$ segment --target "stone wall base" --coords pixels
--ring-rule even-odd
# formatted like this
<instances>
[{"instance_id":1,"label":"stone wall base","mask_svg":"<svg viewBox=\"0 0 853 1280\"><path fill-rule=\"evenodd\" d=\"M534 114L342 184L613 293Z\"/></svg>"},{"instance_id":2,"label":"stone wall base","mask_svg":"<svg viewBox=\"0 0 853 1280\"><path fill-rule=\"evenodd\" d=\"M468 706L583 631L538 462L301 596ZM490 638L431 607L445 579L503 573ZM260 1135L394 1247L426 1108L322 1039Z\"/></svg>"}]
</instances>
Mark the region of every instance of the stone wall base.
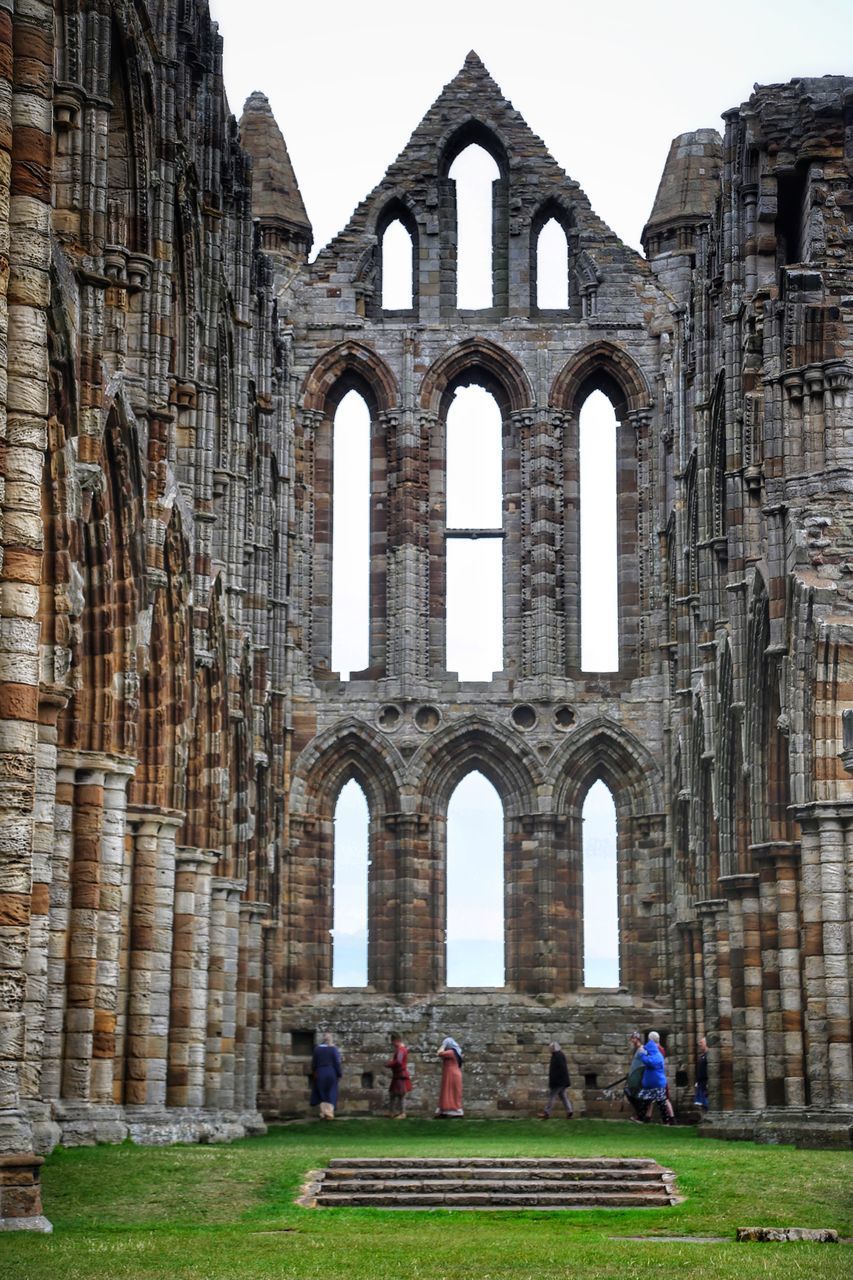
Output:
<instances>
[{"instance_id":1,"label":"stone wall base","mask_svg":"<svg viewBox=\"0 0 853 1280\"><path fill-rule=\"evenodd\" d=\"M432 1115L438 1099L441 1068L436 1052L444 1036L454 1036L464 1050L463 1088L465 1113L475 1116L533 1115L541 1110L546 1096L550 1041L559 1041L567 1055L572 1084L569 1092L577 1114L618 1114L600 1091L628 1071L630 1030L658 1030L665 1036L672 1025L671 1009L621 991L582 991L561 999L459 989L436 996L398 999L365 991L335 992L300 1000L293 996L280 1013L281 1073L266 1082L259 1101L268 1120L308 1114L310 1061L313 1042L331 1030L341 1051L344 1071L339 1100L340 1114L380 1114L388 1110L389 1071L383 1065L390 1055L389 1033L397 1030L407 1042L414 1087L406 1103L411 1114Z\"/></svg>"},{"instance_id":2,"label":"stone wall base","mask_svg":"<svg viewBox=\"0 0 853 1280\"><path fill-rule=\"evenodd\" d=\"M43 1157L29 1153L6 1153L0 1156L0 1230L24 1230L50 1232L53 1226L41 1213L40 1170L43 1163Z\"/></svg>"},{"instance_id":3,"label":"stone wall base","mask_svg":"<svg viewBox=\"0 0 853 1280\"><path fill-rule=\"evenodd\" d=\"M803 1148L850 1148L853 1144L853 1111L824 1111L813 1109L769 1109L758 1112L709 1113L699 1124L699 1136L733 1140L746 1140L769 1144L788 1144Z\"/></svg>"},{"instance_id":4,"label":"stone wall base","mask_svg":"<svg viewBox=\"0 0 853 1280\"><path fill-rule=\"evenodd\" d=\"M141 1145L167 1145L173 1143L220 1143L266 1132L266 1125L259 1111L238 1112L197 1108L127 1107L57 1101L50 1107L36 1103L31 1110L35 1150L42 1155L49 1154L59 1142L66 1146L94 1145L99 1143L118 1144L128 1139Z\"/></svg>"}]
</instances>

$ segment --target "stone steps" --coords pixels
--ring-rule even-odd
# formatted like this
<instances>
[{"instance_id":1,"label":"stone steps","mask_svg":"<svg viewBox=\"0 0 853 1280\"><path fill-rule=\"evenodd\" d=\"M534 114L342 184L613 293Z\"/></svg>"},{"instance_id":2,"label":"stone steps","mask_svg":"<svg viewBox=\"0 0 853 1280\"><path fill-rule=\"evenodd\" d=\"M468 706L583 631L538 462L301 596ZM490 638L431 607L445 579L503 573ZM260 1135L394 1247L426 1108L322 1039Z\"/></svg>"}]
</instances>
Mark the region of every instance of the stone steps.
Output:
<instances>
[{"instance_id":1,"label":"stone steps","mask_svg":"<svg viewBox=\"0 0 853 1280\"><path fill-rule=\"evenodd\" d=\"M454 1208L521 1208L578 1209L600 1207L662 1207L677 1203L673 1172L648 1159L589 1159L475 1158L389 1159L333 1159L325 1169L313 1175L300 1203L317 1207Z\"/></svg>"}]
</instances>

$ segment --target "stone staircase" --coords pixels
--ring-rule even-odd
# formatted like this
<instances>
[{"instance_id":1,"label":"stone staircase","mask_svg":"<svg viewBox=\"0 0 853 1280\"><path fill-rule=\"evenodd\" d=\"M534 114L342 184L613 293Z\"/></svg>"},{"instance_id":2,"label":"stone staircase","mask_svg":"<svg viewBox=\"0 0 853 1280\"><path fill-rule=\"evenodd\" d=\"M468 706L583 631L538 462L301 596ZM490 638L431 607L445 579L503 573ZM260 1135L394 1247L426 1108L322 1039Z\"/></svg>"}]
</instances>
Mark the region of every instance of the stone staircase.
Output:
<instances>
[{"instance_id":1,"label":"stone staircase","mask_svg":"<svg viewBox=\"0 0 853 1280\"><path fill-rule=\"evenodd\" d=\"M560 1209L662 1207L677 1203L674 1173L650 1159L488 1158L434 1158L332 1159L324 1170L311 1173L299 1203L309 1207L373 1207L417 1209L447 1208Z\"/></svg>"}]
</instances>

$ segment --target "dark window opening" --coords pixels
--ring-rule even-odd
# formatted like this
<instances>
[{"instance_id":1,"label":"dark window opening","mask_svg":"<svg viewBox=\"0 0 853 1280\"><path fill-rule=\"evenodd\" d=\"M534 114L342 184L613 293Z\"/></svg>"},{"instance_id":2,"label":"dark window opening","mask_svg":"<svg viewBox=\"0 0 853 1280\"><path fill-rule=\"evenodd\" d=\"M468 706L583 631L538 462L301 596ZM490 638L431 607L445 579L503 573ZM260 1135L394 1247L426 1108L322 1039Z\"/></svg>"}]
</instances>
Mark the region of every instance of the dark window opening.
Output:
<instances>
[{"instance_id":1,"label":"dark window opening","mask_svg":"<svg viewBox=\"0 0 853 1280\"><path fill-rule=\"evenodd\" d=\"M291 1030L291 1051L292 1055L310 1057L313 1053L315 1045L315 1032L312 1030Z\"/></svg>"}]
</instances>

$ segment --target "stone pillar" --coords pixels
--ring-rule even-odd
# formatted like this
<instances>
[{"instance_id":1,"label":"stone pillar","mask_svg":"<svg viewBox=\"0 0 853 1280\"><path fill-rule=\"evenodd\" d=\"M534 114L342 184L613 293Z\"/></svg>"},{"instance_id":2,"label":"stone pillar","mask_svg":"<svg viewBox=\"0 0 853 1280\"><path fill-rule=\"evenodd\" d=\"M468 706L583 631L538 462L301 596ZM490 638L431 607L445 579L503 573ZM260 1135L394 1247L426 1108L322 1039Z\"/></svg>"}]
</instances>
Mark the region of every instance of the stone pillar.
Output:
<instances>
[{"instance_id":1,"label":"stone pillar","mask_svg":"<svg viewBox=\"0 0 853 1280\"><path fill-rule=\"evenodd\" d=\"M66 994L67 953L71 900L70 875L73 847L73 809L75 769L60 754L58 758L54 812L54 840L51 877L46 1009L41 1089L44 1098L55 1102L61 1095Z\"/></svg>"},{"instance_id":2,"label":"stone pillar","mask_svg":"<svg viewBox=\"0 0 853 1280\"><path fill-rule=\"evenodd\" d=\"M849 902L847 886L851 811L846 805L816 803L800 809L797 815L801 823L802 905L807 1051L807 1066L811 1106L822 1108L849 1107L853 1099L853 1063L851 1059Z\"/></svg>"},{"instance_id":3,"label":"stone pillar","mask_svg":"<svg viewBox=\"0 0 853 1280\"><path fill-rule=\"evenodd\" d=\"M128 763L119 772L115 767L104 774L103 813L101 840L100 883L98 914L97 974L93 1048L92 1099L102 1105L109 1105L115 1102L114 1081L116 1066L116 1030L120 940L121 936L122 882L128 782L133 769Z\"/></svg>"},{"instance_id":4,"label":"stone pillar","mask_svg":"<svg viewBox=\"0 0 853 1280\"><path fill-rule=\"evenodd\" d=\"M176 851L175 902L167 1090L167 1106L200 1107L204 1105L204 1084L207 1031L208 975L210 940L211 880L218 855L191 848L178 847Z\"/></svg>"},{"instance_id":5,"label":"stone pillar","mask_svg":"<svg viewBox=\"0 0 853 1280\"><path fill-rule=\"evenodd\" d=\"M33 1155L31 1125L21 1106L20 1065L24 1057L26 972L25 965L31 906L39 677L39 589L42 555L41 482L48 410L49 355L47 315L50 306L53 47L53 0L27 0L26 4L0 0L0 258L9 268L0 272L0 438L3 448L3 475L0 487L0 541L3 549L0 588L0 915L0 1226L51 1229L41 1214L39 1157Z\"/></svg>"},{"instance_id":6,"label":"stone pillar","mask_svg":"<svg viewBox=\"0 0 853 1280\"><path fill-rule=\"evenodd\" d=\"M728 963L727 904L726 899L713 899L695 903L695 910L701 924L702 938L704 985L705 1033L708 1044L709 1092L714 1110L730 1110L733 1102L733 1087L731 1065L731 999ZM726 943L725 961L721 966L720 939L724 932Z\"/></svg>"},{"instance_id":7,"label":"stone pillar","mask_svg":"<svg viewBox=\"0 0 853 1280\"><path fill-rule=\"evenodd\" d=\"M439 954L444 929L439 925L444 897L439 908L433 897L436 888L432 838L439 829L426 813L408 813L385 814L382 848L371 852L373 871L381 873L371 878L369 984L378 990L403 996L438 988L444 970L444 960ZM442 819L441 830L447 831Z\"/></svg>"},{"instance_id":8,"label":"stone pillar","mask_svg":"<svg viewBox=\"0 0 853 1280\"><path fill-rule=\"evenodd\" d=\"M832 1107L849 1109L853 1104L853 1025L851 1021L851 952L849 880L853 863L853 810L845 808L829 821L822 842L821 873L823 901L825 975L830 1103Z\"/></svg>"},{"instance_id":9,"label":"stone pillar","mask_svg":"<svg viewBox=\"0 0 853 1280\"><path fill-rule=\"evenodd\" d=\"M25 1007L26 1031L26 1054L22 1069L22 1097L27 1099L37 1147L36 1127L46 1117L42 1099L41 1080L44 1055L47 1002L48 959L50 932L50 891L54 842L54 822L57 764L56 739L56 716L59 706L49 703L45 706L40 698L39 739L36 761L36 797L30 925L26 962L27 979Z\"/></svg>"},{"instance_id":10,"label":"stone pillar","mask_svg":"<svg viewBox=\"0 0 853 1280\"><path fill-rule=\"evenodd\" d=\"M794 845L786 847L779 845L776 856L776 896L778 915L779 976L783 1050L784 1055L785 1101L788 1106L803 1106L805 1101L803 1018L800 925L798 895L800 850Z\"/></svg>"},{"instance_id":11,"label":"stone pillar","mask_svg":"<svg viewBox=\"0 0 853 1280\"><path fill-rule=\"evenodd\" d=\"M212 1109L232 1110L234 1105L235 1065L236 1001L239 937L239 900L246 887L245 881L213 877L211 892L210 937L205 1075L205 1106Z\"/></svg>"},{"instance_id":12,"label":"stone pillar","mask_svg":"<svg viewBox=\"0 0 853 1280\"><path fill-rule=\"evenodd\" d=\"M755 845L750 847L752 862L759 870L761 973L765 1031L764 1036L766 1087L766 1102L768 1106L780 1106L784 1100L784 1062L782 1030L779 960L777 881L773 845Z\"/></svg>"},{"instance_id":13,"label":"stone pillar","mask_svg":"<svg viewBox=\"0 0 853 1280\"><path fill-rule=\"evenodd\" d=\"M579 975L572 972L572 950L565 945L572 889L567 853L565 846L565 821L552 814L530 816L523 820L522 858L529 844L534 857L534 877L535 891L533 904L536 917L527 958L527 989L534 994L542 993L560 995L576 988L568 984Z\"/></svg>"},{"instance_id":14,"label":"stone pillar","mask_svg":"<svg viewBox=\"0 0 853 1280\"><path fill-rule=\"evenodd\" d=\"M729 895L730 943L733 1030L738 1031L734 1051L734 1068L736 1084L736 1106L760 1110L766 1106L766 1078L759 900L759 877L754 873L721 878L719 884Z\"/></svg>"},{"instance_id":15,"label":"stone pillar","mask_svg":"<svg viewBox=\"0 0 853 1280\"><path fill-rule=\"evenodd\" d=\"M261 1035L260 1018L261 1010L262 958L262 923L269 910L267 903L240 901L239 906L239 942L236 1014L235 1073L235 1110L251 1113L256 1112L259 1086Z\"/></svg>"},{"instance_id":16,"label":"stone pillar","mask_svg":"<svg viewBox=\"0 0 853 1280\"><path fill-rule=\"evenodd\" d=\"M125 1102L134 1137L145 1139L146 1121L156 1122L165 1107L168 1049L175 878L175 837L184 815L155 809L137 808L128 811L128 821L133 831L133 892L131 914L131 942L125 1084ZM135 1113L130 1108L146 1108Z\"/></svg>"},{"instance_id":17,"label":"stone pillar","mask_svg":"<svg viewBox=\"0 0 853 1280\"><path fill-rule=\"evenodd\" d=\"M94 1045L100 887L101 844L104 807L104 768L78 768L75 775L72 822L73 860L72 864L65 1025L65 1043L62 1079L62 1098L72 1103L90 1103L92 1099L92 1058Z\"/></svg>"}]
</instances>

